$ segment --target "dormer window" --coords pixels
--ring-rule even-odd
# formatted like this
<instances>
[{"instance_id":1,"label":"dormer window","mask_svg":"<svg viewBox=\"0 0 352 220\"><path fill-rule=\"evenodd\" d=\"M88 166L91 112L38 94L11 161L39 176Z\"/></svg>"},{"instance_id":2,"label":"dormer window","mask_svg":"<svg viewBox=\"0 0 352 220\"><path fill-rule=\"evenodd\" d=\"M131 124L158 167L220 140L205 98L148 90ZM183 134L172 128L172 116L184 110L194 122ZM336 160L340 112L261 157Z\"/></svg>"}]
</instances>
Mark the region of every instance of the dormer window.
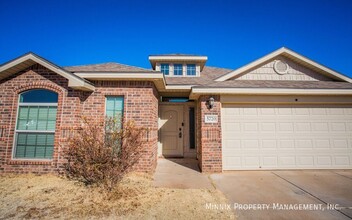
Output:
<instances>
[{"instance_id":1,"label":"dormer window","mask_svg":"<svg viewBox=\"0 0 352 220\"><path fill-rule=\"evenodd\" d=\"M194 64L187 64L187 76L195 76L196 74L196 65Z\"/></svg>"},{"instance_id":2,"label":"dormer window","mask_svg":"<svg viewBox=\"0 0 352 220\"><path fill-rule=\"evenodd\" d=\"M181 54L165 54L161 55L150 55L149 60L152 66L153 70L162 72L165 76L170 77L200 77L204 67L207 60L206 56L193 55Z\"/></svg>"},{"instance_id":3,"label":"dormer window","mask_svg":"<svg viewBox=\"0 0 352 220\"><path fill-rule=\"evenodd\" d=\"M177 76L182 76L183 74L183 65L181 64L174 64L174 75Z\"/></svg>"},{"instance_id":4,"label":"dormer window","mask_svg":"<svg viewBox=\"0 0 352 220\"><path fill-rule=\"evenodd\" d=\"M165 75L169 75L169 64L161 64L160 69L161 72Z\"/></svg>"}]
</instances>

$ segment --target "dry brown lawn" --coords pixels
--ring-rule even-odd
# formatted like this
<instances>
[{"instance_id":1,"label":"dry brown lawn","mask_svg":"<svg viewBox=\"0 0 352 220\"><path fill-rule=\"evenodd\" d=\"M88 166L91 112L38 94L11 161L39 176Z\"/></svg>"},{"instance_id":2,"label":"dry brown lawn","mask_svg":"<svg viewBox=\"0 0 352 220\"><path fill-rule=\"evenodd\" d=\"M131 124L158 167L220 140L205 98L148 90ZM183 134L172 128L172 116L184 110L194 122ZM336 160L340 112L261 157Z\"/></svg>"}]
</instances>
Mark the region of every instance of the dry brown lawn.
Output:
<instances>
[{"instance_id":1,"label":"dry brown lawn","mask_svg":"<svg viewBox=\"0 0 352 220\"><path fill-rule=\"evenodd\" d=\"M157 188L153 186L151 177L145 174L134 173L125 178L118 187L109 193L97 187L87 187L78 182L53 175L15 174L0 176L0 219L51 219L55 218L62 219L235 219L232 211L214 210L205 209L205 203L227 203L226 199L221 192L215 190L197 189L173 189Z\"/></svg>"}]
</instances>

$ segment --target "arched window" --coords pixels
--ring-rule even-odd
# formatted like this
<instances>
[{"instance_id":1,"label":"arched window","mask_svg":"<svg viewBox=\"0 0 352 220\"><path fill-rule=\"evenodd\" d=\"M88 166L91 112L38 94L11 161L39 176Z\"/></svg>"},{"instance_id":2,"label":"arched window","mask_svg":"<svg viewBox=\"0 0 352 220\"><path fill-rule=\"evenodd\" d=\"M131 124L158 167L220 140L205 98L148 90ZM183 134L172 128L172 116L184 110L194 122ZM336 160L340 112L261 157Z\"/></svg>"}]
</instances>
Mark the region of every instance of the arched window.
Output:
<instances>
[{"instance_id":1,"label":"arched window","mask_svg":"<svg viewBox=\"0 0 352 220\"><path fill-rule=\"evenodd\" d=\"M18 112L17 123L15 133L15 143L14 158L19 159L51 159L53 154L56 119L57 112L58 94L49 90L41 89L35 89L21 93L19 97Z\"/></svg>"}]
</instances>

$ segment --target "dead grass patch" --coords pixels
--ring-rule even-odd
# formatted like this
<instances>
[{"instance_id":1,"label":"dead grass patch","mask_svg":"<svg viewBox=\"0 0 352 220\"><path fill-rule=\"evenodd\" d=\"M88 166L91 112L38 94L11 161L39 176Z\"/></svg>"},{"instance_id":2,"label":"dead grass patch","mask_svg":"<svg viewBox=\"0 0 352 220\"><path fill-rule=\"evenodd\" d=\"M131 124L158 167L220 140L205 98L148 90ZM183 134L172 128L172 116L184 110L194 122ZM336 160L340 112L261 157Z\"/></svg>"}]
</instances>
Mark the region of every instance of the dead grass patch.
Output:
<instances>
[{"instance_id":1,"label":"dead grass patch","mask_svg":"<svg viewBox=\"0 0 352 220\"><path fill-rule=\"evenodd\" d=\"M205 209L205 203L227 203L225 197L219 192L214 190L196 189L171 189L157 188L152 186L152 180L149 175L134 173L124 178L120 184L110 193L98 187L88 187L79 182L72 181L54 175L14 174L0 176L0 219L50 219L54 218L63 219L102 219L191 219L233 219L234 217L230 211L212 210Z\"/></svg>"}]
</instances>

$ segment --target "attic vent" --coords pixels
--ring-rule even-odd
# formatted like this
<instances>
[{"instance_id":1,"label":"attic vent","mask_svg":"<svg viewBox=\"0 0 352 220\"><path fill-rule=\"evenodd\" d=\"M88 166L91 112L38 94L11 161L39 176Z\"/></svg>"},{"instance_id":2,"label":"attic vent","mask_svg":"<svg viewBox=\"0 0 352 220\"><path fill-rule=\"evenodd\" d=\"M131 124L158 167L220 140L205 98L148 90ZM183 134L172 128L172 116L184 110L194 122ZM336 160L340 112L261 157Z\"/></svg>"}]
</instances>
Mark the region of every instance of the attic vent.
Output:
<instances>
[{"instance_id":1,"label":"attic vent","mask_svg":"<svg viewBox=\"0 0 352 220\"><path fill-rule=\"evenodd\" d=\"M275 72L281 75L289 73L288 72L289 68L288 64L281 60L276 60L274 64L274 68Z\"/></svg>"}]
</instances>

